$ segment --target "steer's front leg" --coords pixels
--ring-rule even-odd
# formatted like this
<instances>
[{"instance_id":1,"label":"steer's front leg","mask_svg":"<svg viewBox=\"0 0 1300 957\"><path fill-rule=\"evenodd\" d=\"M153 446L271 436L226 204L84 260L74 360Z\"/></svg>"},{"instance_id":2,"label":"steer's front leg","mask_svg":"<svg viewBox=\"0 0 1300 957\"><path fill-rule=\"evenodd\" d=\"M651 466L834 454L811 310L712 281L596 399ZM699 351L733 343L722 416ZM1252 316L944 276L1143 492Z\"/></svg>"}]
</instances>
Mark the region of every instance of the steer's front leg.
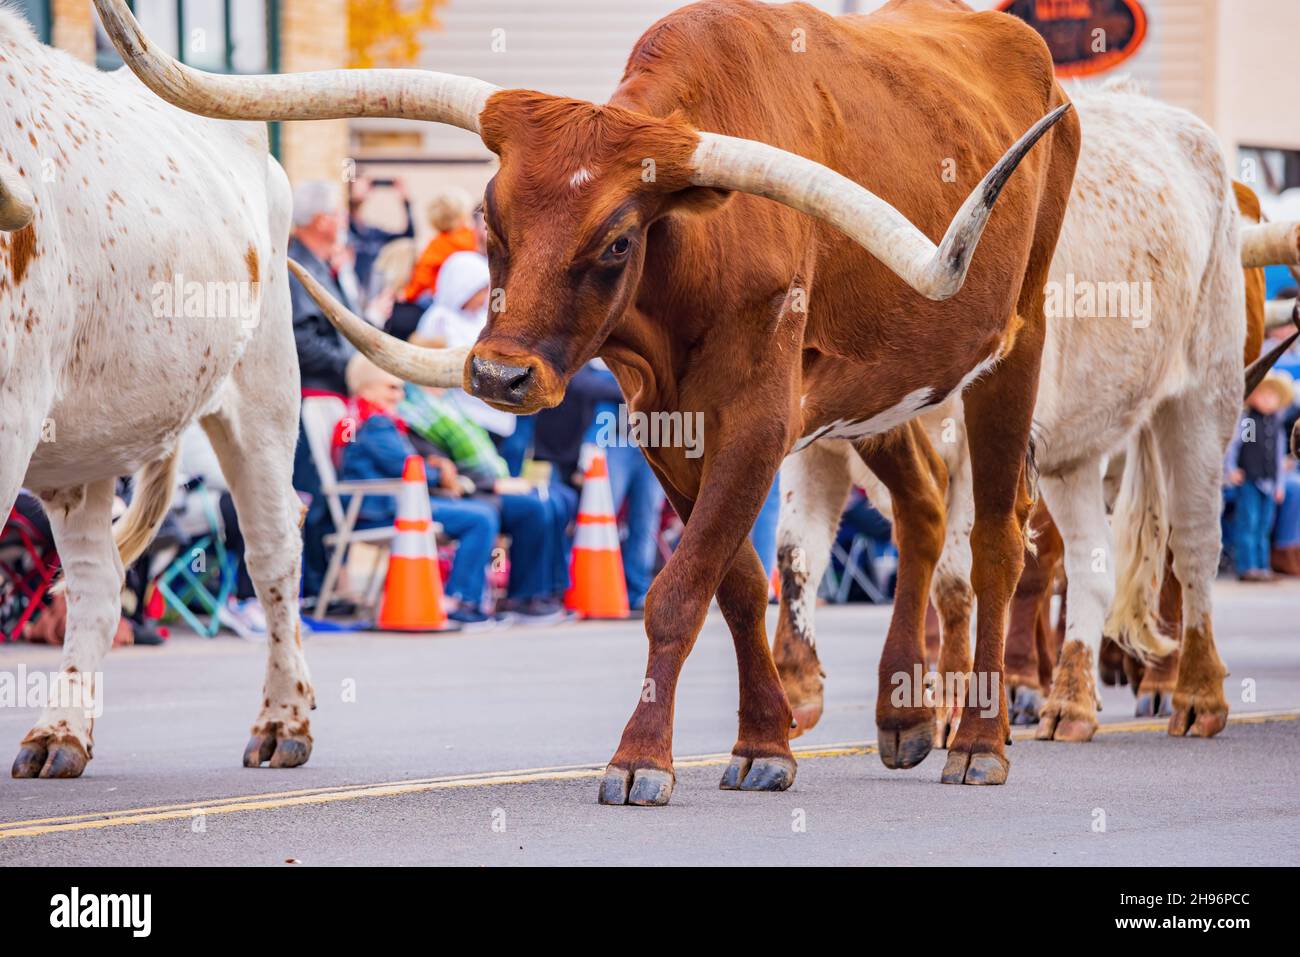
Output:
<instances>
[{"instance_id":1,"label":"steer's front leg","mask_svg":"<svg viewBox=\"0 0 1300 957\"><path fill-rule=\"evenodd\" d=\"M647 595L645 621L650 655L640 698L602 781L599 798L603 804L664 805L670 798L675 781L671 757L675 691L681 668L695 641L715 592L734 635L740 673L740 731L724 787L779 791L792 783L795 769L787 738L791 715L765 637L766 581L753 548L745 540L773 481L785 447L770 427L765 430L772 442L738 430L728 435L724 426L714 426L694 500L680 493L681 468L664 484L686 525L680 544ZM663 461L651 457L662 480L666 477Z\"/></svg>"}]
</instances>

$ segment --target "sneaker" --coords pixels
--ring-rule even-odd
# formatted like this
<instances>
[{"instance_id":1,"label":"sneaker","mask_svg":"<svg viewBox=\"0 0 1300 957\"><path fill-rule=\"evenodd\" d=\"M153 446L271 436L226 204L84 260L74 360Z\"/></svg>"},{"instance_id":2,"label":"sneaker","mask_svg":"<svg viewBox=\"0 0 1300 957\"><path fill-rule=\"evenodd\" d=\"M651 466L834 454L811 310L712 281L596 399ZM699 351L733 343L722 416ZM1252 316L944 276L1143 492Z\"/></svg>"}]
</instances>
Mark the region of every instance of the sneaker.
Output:
<instances>
[{"instance_id":1,"label":"sneaker","mask_svg":"<svg viewBox=\"0 0 1300 957\"><path fill-rule=\"evenodd\" d=\"M231 597L225 606L218 611L218 619L221 624L229 628L239 637L246 640L266 639L266 625L264 615L254 599L241 602Z\"/></svg>"},{"instance_id":2,"label":"sneaker","mask_svg":"<svg viewBox=\"0 0 1300 957\"><path fill-rule=\"evenodd\" d=\"M528 626L557 624L571 616L557 599L538 596L528 599L508 599L504 607L512 623Z\"/></svg>"},{"instance_id":3,"label":"sneaker","mask_svg":"<svg viewBox=\"0 0 1300 957\"><path fill-rule=\"evenodd\" d=\"M267 634L267 625L264 611L259 601L256 597L235 602L240 614L255 633L263 635Z\"/></svg>"},{"instance_id":4,"label":"sneaker","mask_svg":"<svg viewBox=\"0 0 1300 957\"><path fill-rule=\"evenodd\" d=\"M484 612L475 605L467 604L462 604L447 615L449 620L459 623L464 631L479 631L488 630L494 627L499 623L497 618Z\"/></svg>"}]
</instances>

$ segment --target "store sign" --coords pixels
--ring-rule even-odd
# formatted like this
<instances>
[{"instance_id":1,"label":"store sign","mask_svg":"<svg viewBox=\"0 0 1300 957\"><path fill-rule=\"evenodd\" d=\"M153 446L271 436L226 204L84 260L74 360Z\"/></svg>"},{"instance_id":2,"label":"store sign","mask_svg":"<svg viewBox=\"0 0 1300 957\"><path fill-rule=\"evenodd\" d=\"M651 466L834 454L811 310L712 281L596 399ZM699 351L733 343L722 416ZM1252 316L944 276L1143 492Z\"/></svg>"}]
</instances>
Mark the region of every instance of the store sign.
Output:
<instances>
[{"instance_id":1,"label":"store sign","mask_svg":"<svg viewBox=\"0 0 1300 957\"><path fill-rule=\"evenodd\" d=\"M1145 40L1147 33L1147 15L1139 0L1003 0L999 8L1024 20L1043 36L1049 47L1059 76L1074 77L1098 74L1112 69L1135 54Z\"/></svg>"}]
</instances>

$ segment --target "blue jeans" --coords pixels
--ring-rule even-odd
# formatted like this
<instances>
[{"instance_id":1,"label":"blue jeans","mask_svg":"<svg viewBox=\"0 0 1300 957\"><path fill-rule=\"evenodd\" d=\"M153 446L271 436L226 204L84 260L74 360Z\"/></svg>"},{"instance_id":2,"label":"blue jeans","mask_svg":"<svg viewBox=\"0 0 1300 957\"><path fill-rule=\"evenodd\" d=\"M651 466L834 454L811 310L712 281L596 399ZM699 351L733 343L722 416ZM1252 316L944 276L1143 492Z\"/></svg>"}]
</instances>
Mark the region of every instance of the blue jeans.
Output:
<instances>
[{"instance_id":1,"label":"blue jeans","mask_svg":"<svg viewBox=\"0 0 1300 957\"><path fill-rule=\"evenodd\" d=\"M1274 545L1278 548L1300 547L1300 471L1287 472L1284 479L1285 499L1278 508L1274 539Z\"/></svg>"},{"instance_id":2,"label":"blue jeans","mask_svg":"<svg viewBox=\"0 0 1300 957\"><path fill-rule=\"evenodd\" d=\"M486 570L492 555L499 529L498 511L492 506L481 501L431 497L432 519L441 525L446 535L457 541L457 547L445 589L447 594L467 603L478 605L483 602L486 583Z\"/></svg>"},{"instance_id":3,"label":"blue jeans","mask_svg":"<svg viewBox=\"0 0 1300 957\"><path fill-rule=\"evenodd\" d=\"M500 502L502 530L511 537L508 597L518 599L556 596L567 589L567 546L565 535L568 517L564 502L534 492L524 495L501 495Z\"/></svg>"},{"instance_id":4,"label":"blue jeans","mask_svg":"<svg viewBox=\"0 0 1300 957\"><path fill-rule=\"evenodd\" d=\"M615 445L605 448L615 513L619 512L627 500L626 534L621 547L623 564L630 606L634 609L643 607L646 594L651 584L657 555L657 539L665 493L640 448L630 443L624 446Z\"/></svg>"},{"instance_id":5,"label":"blue jeans","mask_svg":"<svg viewBox=\"0 0 1300 957\"><path fill-rule=\"evenodd\" d=\"M750 538L763 565L765 575L770 579L776 559L776 537L780 503L779 490L780 483L778 473L751 531Z\"/></svg>"},{"instance_id":6,"label":"blue jeans","mask_svg":"<svg viewBox=\"0 0 1300 957\"><path fill-rule=\"evenodd\" d=\"M1237 489L1234 529L1235 562L1238 575L1253 570L1266 570L1270 568L1270 540L1276 508L1275 500L1271 492L1265 493L1248 481Z\"/></svg>"},{"instance_id":7,"label":"blue jeans","mask_svg":"<svg viewBox=\"0 0 1300 957\"><path fill-rule=\"evenodd\" d=\"M509 436L503 437L492 436L499 453L506 463L510 475L517 477L521 474L525 460L535 432L536 420L535 416L521 416L516 419L515 431Z\"/></svg>"}]
</instances>

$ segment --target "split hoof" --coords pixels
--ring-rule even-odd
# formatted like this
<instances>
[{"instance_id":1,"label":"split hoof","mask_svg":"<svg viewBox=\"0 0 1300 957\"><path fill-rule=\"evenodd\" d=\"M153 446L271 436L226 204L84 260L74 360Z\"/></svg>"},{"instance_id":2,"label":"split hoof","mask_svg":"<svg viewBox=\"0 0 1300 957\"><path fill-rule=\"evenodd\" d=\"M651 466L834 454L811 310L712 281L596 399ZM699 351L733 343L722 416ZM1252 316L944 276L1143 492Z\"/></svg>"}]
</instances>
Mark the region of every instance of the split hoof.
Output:
<instances>
[{"instance_id":1,"label":"split hoof","mask_svg":"<svg viewBox=\"0 0 1300 957\"><path fill-rule=\"evenodd\" d=\"M246 745L243 757L243 766L254 769L265 763L272 768L292 768L306 763L310 757L312 749L312 740L309 734L302 732L291 734L274 727L264 732L254 732Z\"/></svg>"},{"instance_id":2,"label":"split hoof","mask_svg":"<svg viewBox=\"0 0 1300 957\"><path fill-rule=\"evenodd\" d=\"M750 758L734 754L724 772L718 788L725 790L764 791L783 791L791 787L795 780L797 765L793 760L781 757L768 757Z\"/></svg>"},{"instance_id":3,"label":"split hoof","mask_svg":"<svg viewBox=\"0 0 1300 957\"><path fill-rule=\"evenodd\" d=\"M1198 711L1194 706L1179 707L1175 706L1170 717L1168 732L1171 736L1181 736L1210 738L1222 732L1227 724L1227 709Z\"/></svg>"},{"instance_id":4,"label":"split hoof","mask_svg":"<svg viewBox=\"0 0 1300 957\"><path fill-rule=\"evenodd\" d=\"M1136 700L1135 717L1172 717L1172 693L1168 691L1154 691L1140 694Z\"/></svg>"},{"instance_id":5,"label":"split hoof","mask_svg":"<svg viewBox=\"0 0 1300 957\"><path fill-rule=\"evenodd\" d=\"M892 769L908 769L919 765L932 750L935 738L935 722L931 722L901 729L878 729L878 744L880 757L885 766Z\"/></svg>"},{"instance_id":6,"label":"split hoof","mask_svg":"<svg viewBox=\"0 0 1300 957\"><path fill-rule=\"evenodd\" d=\"M1091 740L1099 726L1096 720L1086 720L1075 718L1062 718L1058 714L1050 713L1042 715L1035 736L1036 740L1051 740L1070 743L1083 743Z\"/></svg>"},{"instance_id":7,"label":"split hoof","mask_svg":"<svg viewBox=\"0 0 1300 957\"><path fill-rule=\"evenodd\" d=\"M945 784L990 785L1000 785L1006 782L1009 771L1009 761L1004 757L992 752L977 752L973 754L960 751L950 751L940 781Z\"/></svg>"},{"instance_id":8,"label":"split hoof","mask_svg":"<svg viewBox=\"0 0 1300 957\"><path fill-rule=\"evenodd\" d=\"M1039 723L1043 702L1043 695L1039 689L1025 686L1017 686L1011 689L1010 714L1010 723L1014 726L1027 726Z\"/></svg>"},{"instance_id":9,"label":"split hoof","mask_svg":"<svg viewBox=\"0 0 1300 957\"><path fill-rule=\"evenodd\" d=\"M640 768L633 773L620 768L608 767L602 780L598 799L599 803L607 805L660 806L668 804L674 785L674 776L672 772L651 768Z\"/></svg>"},{"instance_id":10,"label":"split hoof","mask_svg":"<svg viewBox=\"0 0 1300 957\"><path fill-rule=\"evenodd\" d=\"M31 740L23 743L10 770L13 778L76 778L82 775L90 759L88 753L76 739L66 738L59 740Z\"/></svg>"}]
</instances>

